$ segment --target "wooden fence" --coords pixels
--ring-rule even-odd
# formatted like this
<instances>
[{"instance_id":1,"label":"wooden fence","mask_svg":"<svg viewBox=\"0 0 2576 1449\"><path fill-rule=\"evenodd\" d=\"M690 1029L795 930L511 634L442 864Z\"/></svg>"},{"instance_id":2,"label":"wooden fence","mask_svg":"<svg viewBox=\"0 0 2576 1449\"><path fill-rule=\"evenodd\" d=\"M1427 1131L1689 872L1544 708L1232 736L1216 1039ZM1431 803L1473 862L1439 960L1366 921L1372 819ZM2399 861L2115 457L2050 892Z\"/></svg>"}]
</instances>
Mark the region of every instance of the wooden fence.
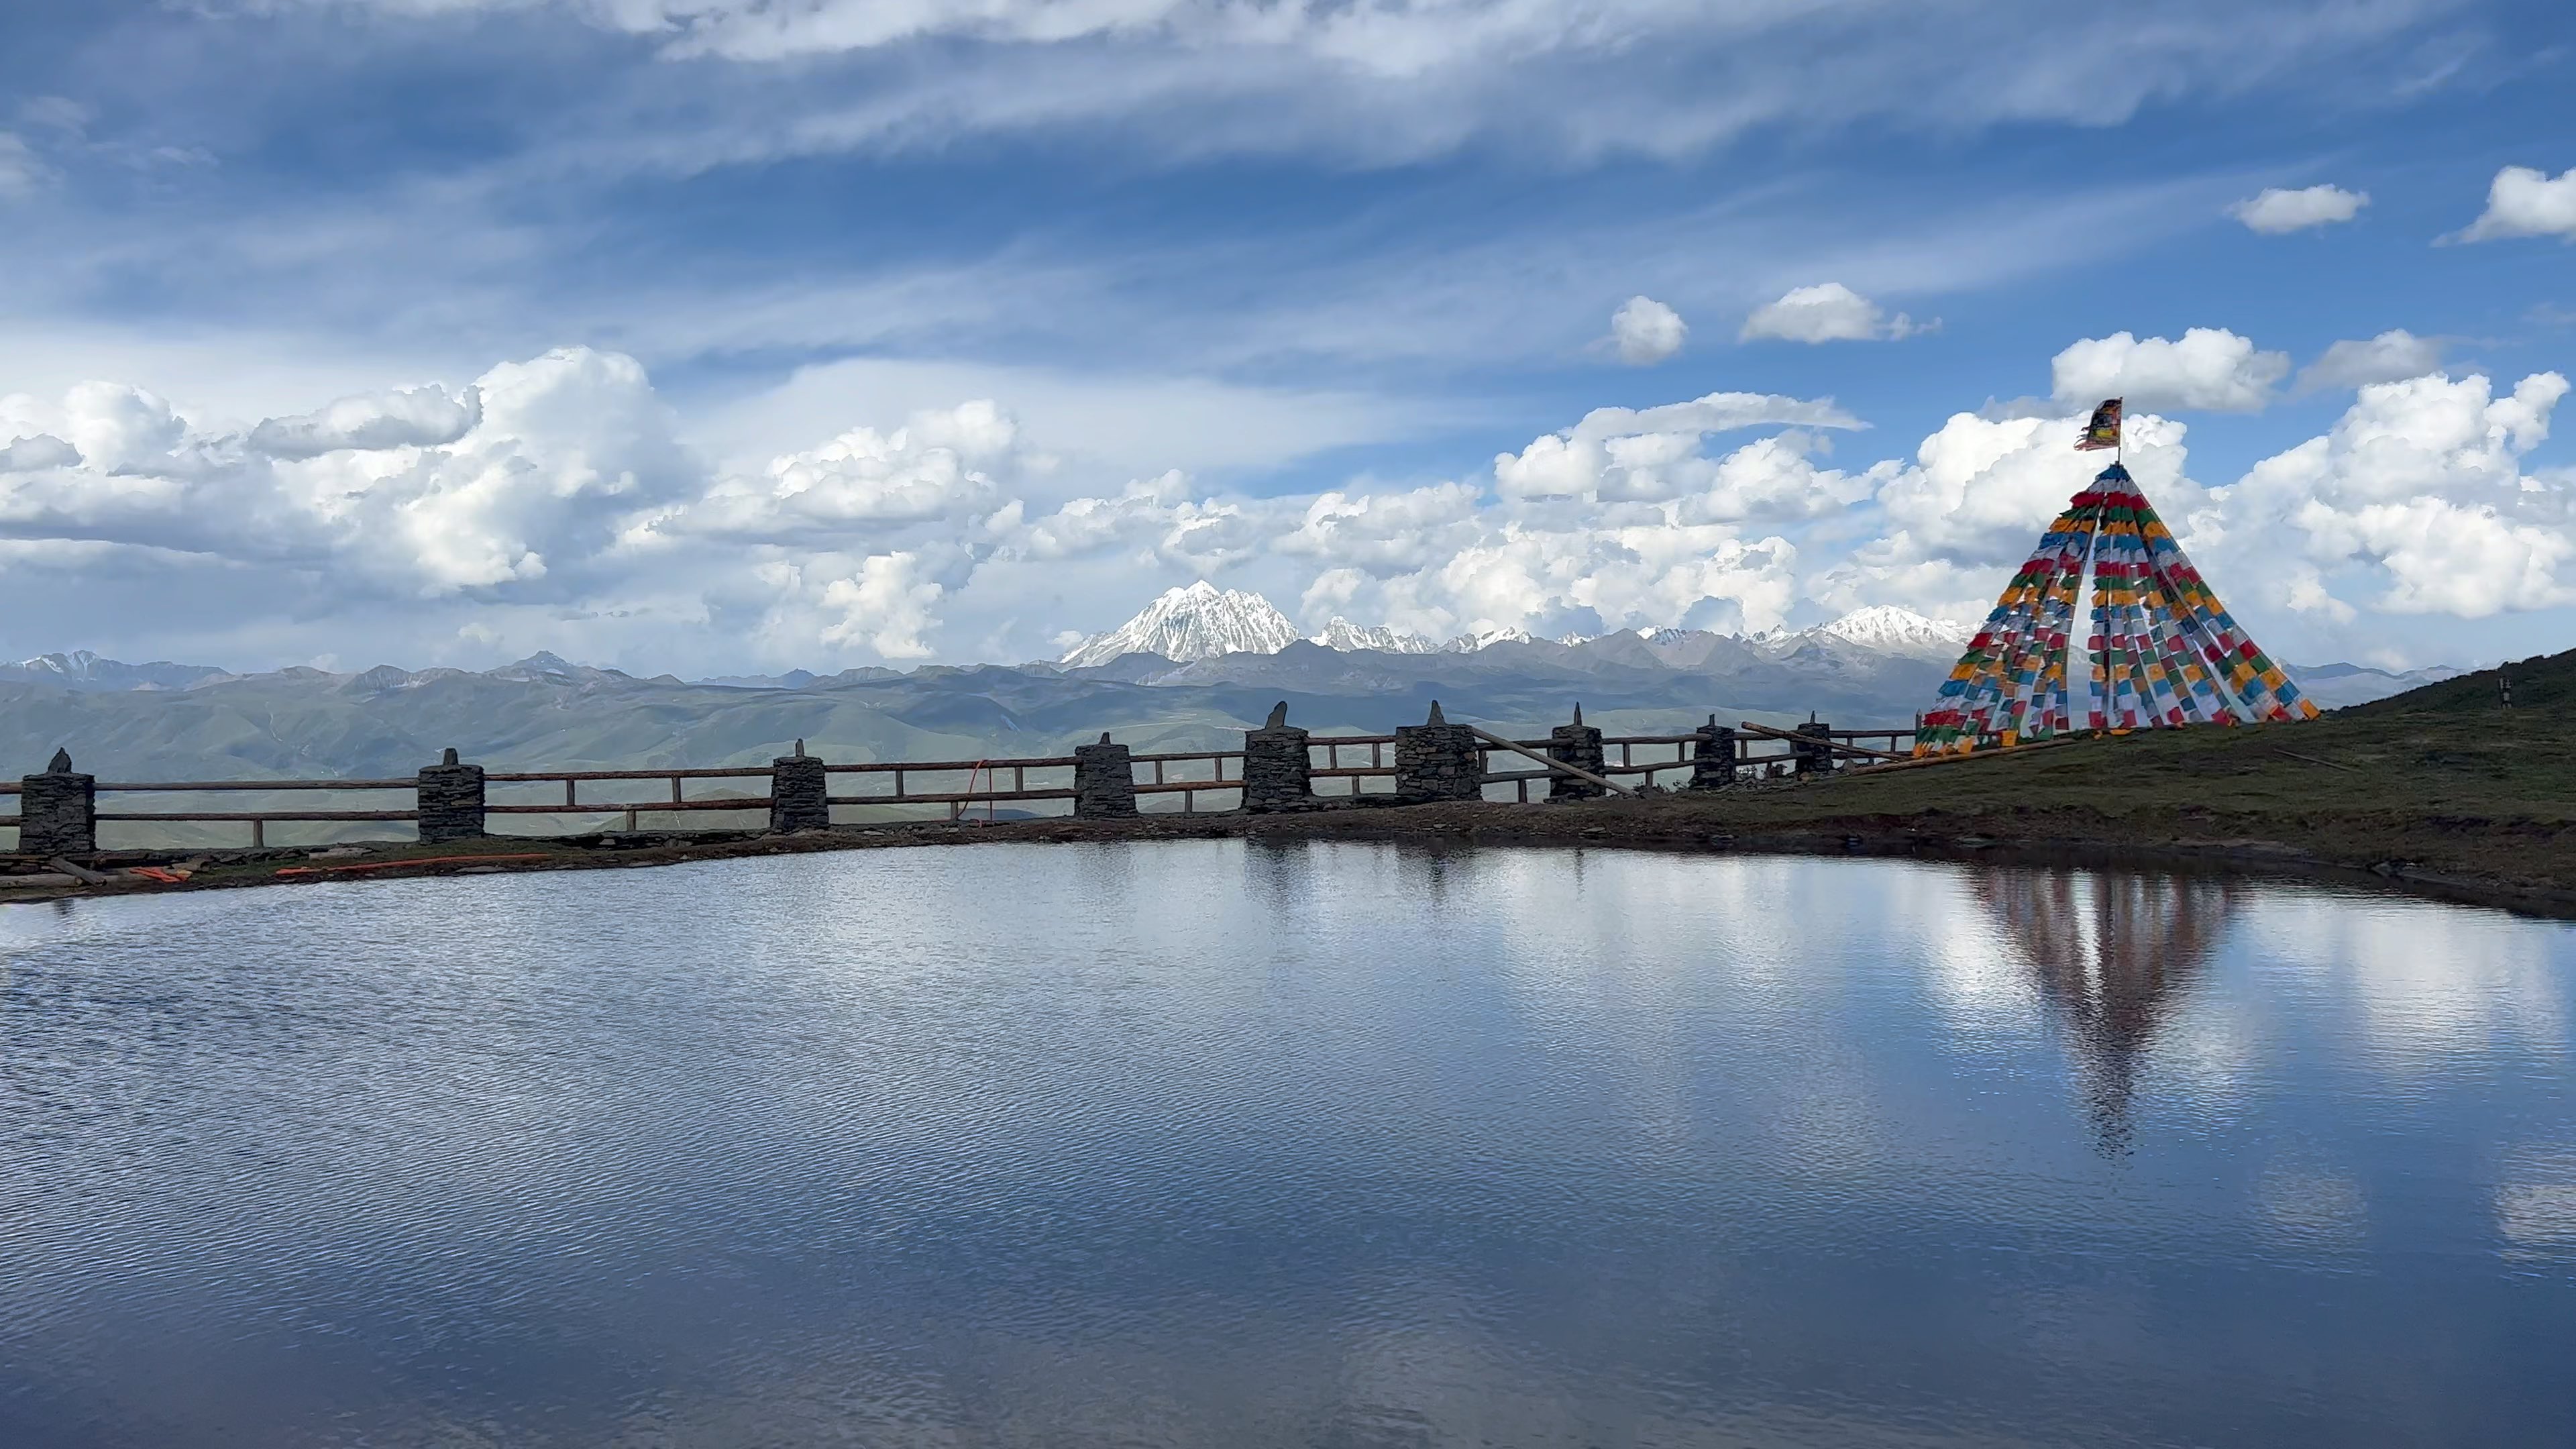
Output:
<instances>
[{"instance_id":1,"label":"wooden fence","mask_svg":"<svg viewBox=\"0 0 2576 1449\"><path fill-rule=\"evenodd\" d=\"M484 815L525 819L531 826L587 823L590 830L640 830L648 817L767 813L772 808L771 766L486 772ZM418 778L395 778L125 782L96 781L96 796L145 797L134 809L100 799L90 817L100 826L247 824L249 847L265 847L272 825L419 822ZM1071 778L1078 759L1069 756L823 764L835 817L854 812L943 810L950 821L997 818L1000 808L1051 814L1070 810L1078 795ZM1138 806L1178 796L1177 813L1198 813L1206 796L1225 797L1219 809L1240 808L1246 750L1209 749L1131 755ZM1396 734L1311 737L1308 774L1316 795L1361 795L1382 780L1389 791L1398 772L1390 757ZM1650 785L1671 774L1690 775L1702 733L1603 737L1603 776ZM1522 804L1532 801L1531 783L1558 773L1542 766L1496 769L1496 757L1518 764L1522 757L1491 746L1476 751L1486 799L1506 788ZM1737 770L1805 769L1792 741L1729 732ZM1902 751L1911 729L1808 729L1807 738ZM314 803L244 810L169 798L242 793L317 795ZM407 804L359 801L341 809L339 797L368 794L413 796ZM23 786L0 781L0 804L15 805ZM537 836L564 831L494 829L493 833ZM0 814L0 830L16 831L18 814ZM1544 755L1551 740L1514 741Z\"/></svg>"}]
</instances>

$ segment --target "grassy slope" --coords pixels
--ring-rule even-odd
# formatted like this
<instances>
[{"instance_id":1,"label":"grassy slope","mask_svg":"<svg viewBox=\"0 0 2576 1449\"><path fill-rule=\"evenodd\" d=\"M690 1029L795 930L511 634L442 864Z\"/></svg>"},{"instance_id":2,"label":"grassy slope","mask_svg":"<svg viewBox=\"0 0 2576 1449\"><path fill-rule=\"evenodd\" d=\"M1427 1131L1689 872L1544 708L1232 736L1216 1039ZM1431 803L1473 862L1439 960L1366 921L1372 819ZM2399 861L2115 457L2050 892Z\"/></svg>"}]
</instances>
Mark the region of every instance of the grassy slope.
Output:
<instances>
[{"instance_id":1,"label":"grassy slope","mask_svg":"<svg viewBox=\"0 0 2576 1449\"><path fill-rule=\"evenodd\" d=\"M1742 828L1912 830L1927 834L2161 846L2259 841L2341 865L2408 863L2426 871L2538 888L2576 890L2576 651L2510 665L2516 707L2499 708L2493 673L2455 680L2295 726L2141 732L2118 738L2080 740L1951 764L1863 773L1795 790L1751 792L1697 809Z\"/></svg>"}]
</instances>

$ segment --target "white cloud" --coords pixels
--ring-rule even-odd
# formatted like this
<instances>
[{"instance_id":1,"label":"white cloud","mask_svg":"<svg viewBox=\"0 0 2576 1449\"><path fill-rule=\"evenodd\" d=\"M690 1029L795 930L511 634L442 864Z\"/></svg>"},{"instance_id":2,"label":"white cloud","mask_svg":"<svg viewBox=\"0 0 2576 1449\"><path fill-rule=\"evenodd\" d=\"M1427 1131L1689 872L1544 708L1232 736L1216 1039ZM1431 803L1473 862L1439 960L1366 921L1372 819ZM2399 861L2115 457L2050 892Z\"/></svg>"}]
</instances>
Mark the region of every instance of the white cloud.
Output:
<instances>
[{"instance_id":1,"label":"white cloud","mask_svg":"<svg viewBox=\"0 0 2576 1449\"><path fill-rule=\"evenodd\" d=\"M2524 378L2509 394L2498 398L2483 375L2454 380L2440 374L2365 386L2331 432L2259 462L2238 484L2218 492L2211 522L2239 555L2273 566L2284 545L2318 570L2361 567L2384 586L2372 606L2390 613L2437 613L2468 619L2576 602L2576 539L2569 534L2576 489L2567 478L2524 474L2520 461L2547 437L2550 415L2569 387L2562 375L2543 373Z\"/></svg>"},{"instance_id":2,"label":"white cloud","mask_svg":"<svg viewBox=\"0 0 2576 1449\"><path fill-rule=\"evenodd\" d=\"M1155 116L1158 123L1120 127L1141 144L1183 155L1326 150L1386 163L1449 153L1486 136L1576 155L1696 155L1763 125L1923 119L1952 130L2024 122L2120 123L2150 98L2343 83L2414 57L2392 45L2448 11L2442 0L2396 0L2357 9L2338 0L2286 0L2260 8L2217 0L2169 0L2153 27L2137 27L2121 9L2005 0L1969 7L1893 7L1867 0L1790 5L1699 0L1279 0L606 0L246 0L261 9L362 8L418 13L547 7L659 43L665 57L713 57L763 65L761 115L709 128L694 135L620 139L685 165L826 150L935 150L957 134L1039 134ZM846 62L802 77L772 61L824 55Z\"/></svg>"},{"instance_id":3,"label":"white cloud","mask_svg":"<svg viewBox=\"0 0 2576 1449\"><path fill-rule=\"evenodd\" d=\"M439 447L457 442L481 421L481 395L472 386L451 397L442 386L431 386L344 398L313 414L262 421L250 434L247 442L252 449L278 459L305 459L340 450L377 451L402 447Z\"/></svg>"},{"instance_id":4,"label":"white cloud","mask_svg":"<svg viewBox=\"0 0 2576 1449\"><path fill-rule=\"evenodd\" d=\"M886 434L864 427L848 431L819 448L774 458L759 479L724 477L702 495L647 525L651 531L671 535L708 534L775 543L821 535L836 537L959 517L1001 504L1002 483L995 476L1015 473L1021 461L1016 425L993 401L981 400L948 409L915 413L906 425Z\"/></svg>"},{"instance_id":5,"label":"white cloud","mask_svg":"<svg viewBox=\"0 0 2576 1449\"><path fill-rule=\"evenodd\" d=\"M2366 192L2347 191L2332 185L2322 184L2296 190L2268 187L2252 199L2235 203L2228 211L2250 229L2260 234L2274 235L2351 221L2370 200Z\"/></svg>"},{"instance_id":6,"label":"white cloud","mask_svg":"<svg viewBox=\"0 0 2576 1449\"><path fill-rule=\"evenodd\" d=\"M1682 349L1689 329L1679 313L1665 304L1642 295L1632 297L1615 311L1611 321L1612 337L1621 360L1632 365L1652 365L1669 359Z\"/></svg>"},{"instance_id":7,"label":"white cloud","mask_svg":"<svg viewBox=\"0 0 2576 1449\"><path fill-rule=\"evenodd\" d=\"M1753 309L1740 332L1742 340L1771 338L1812 344L1840 340L1896 340L1924 330L1903 313L1888 318L1879 305L1836 281L1792 289L1780 298Z\"/></svg>"},{"instance_id":8,"label":"white cloud","mask_svg":"<svg viewBox=\"0 0 2576 1449\"><path fill-rule=\"evenodd\" d=\"M945 591L938 583L921 578L920 559L910 551L867 557L854 576L831 580L822 591L822 605L837 617L819 633L825 644L862 643L886 659L922 659L932 652L922 637L934 622L930 612Z\"/></svg>"},{"instance_id":9,"label":"white cloud","mask_svg":"<svg viewBox=\"0 0 2576 1449\"><path fill-rule=\"evenodd\" d=\"M2299 372L2298 389L2305 392L2401 380L2425 375L2439 368L2444 346L2440 339L2418 337L2403 329L2392 329L2367 340L2339 340L2328 347L2318 360Z\"/></svg>"},{"instance_id":10,"label":"white cloud","mask_svg":"<svg viewBox=\"0 0 2576 1449\"><path fill-rule=\"evenodd\" d=\"M2223 329L2192 328L2178 342L2155 336L2141 340L2125 330L2106 338L2080 340L2060 352L2052 361L2053 396L2062 404L2088 403L2107 397L2124 397L2132 410L2189 409L2252 413L2268 406L2291 367L2286 353L2258 351L2250 340Z\"/></svg>"},{"instance_id":11,"label":"white cloud","mask_svg":"<svg viewBox=\"0 0 2576 1449\"><path fill-rule=\"evenodd\" d=\"M22 138L10 132L0 131L0 202L23 197L33 192L51 176L51 171Z\"/></svg>"},{"instance_id":12,"label":"white cloud","mask_svg":"<svg viewBox=\"0 0 2576 1449\"><path fill-rule=\"evenodd\" d=\"M19 569L211 581L190 626L224 618L299 642L290 658L389 653L363 612L459 650L549 648L659 669L798 664L1038 654L1051 633L1114 622L1163 582L1223 571L1305 609L1437 636L1514 626L1546 634L1672 624L1766 628L1809 606L1901 602L1954 618L1981 614L2004 574L2101 461L2070 447L2081 407L2047 417L1953 416L1905 459L1838 464L1831 435L1860 423L1828 400L1727 392L1658 407L1598 410L1465 478L1256 498L1210 488L1177 469L1108 487L1055 474L1010 413L992 401L918 410L897 429L856 428L752 470L717 469L674 441L672 419L638 364L614 354L569 349L487 369L469 386L390 390L262 424L218 426L144 389L98 382L0 404L0 551ZM2371 611L2470 617L2576 601L2576 478L2524 468L2567 384L2542 373L2497 396L2485 378L2430 375L2365 385L2334 431L2266 460L2232 485L2209 490L2187 474L2183 425L2143 409L2130 417L2127 463L2231 601L2334 623ZM1721 447L1712 435L1758 426L1761 434Z\"/></svg>"},{"instance_id":13,"label":"white cloud","mask_svg":"<svg viewBox=\"0 0 2576 1449\"><path fill-rule=\"evenodd\" d=\"M2576 167L2551 178L2543 170L2510 165L2500 170L2492 181L2486 210L2458 239L2471 242L2499 238L2552 235L2576 242Z\"/></svg>"}]
</instances>

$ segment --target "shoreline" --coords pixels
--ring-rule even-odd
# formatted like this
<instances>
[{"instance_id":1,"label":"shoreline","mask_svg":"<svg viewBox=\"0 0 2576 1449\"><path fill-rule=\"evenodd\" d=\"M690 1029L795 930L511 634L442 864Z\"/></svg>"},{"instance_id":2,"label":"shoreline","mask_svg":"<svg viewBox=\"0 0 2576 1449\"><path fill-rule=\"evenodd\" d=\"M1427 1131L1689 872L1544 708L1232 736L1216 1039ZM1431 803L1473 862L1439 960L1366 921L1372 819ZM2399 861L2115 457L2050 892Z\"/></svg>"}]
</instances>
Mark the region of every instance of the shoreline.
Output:
<instances>
[{"instance_id":1,"label":"shoreline","mask_svg":"<svg viewBox=\"0 0 2576 1449\"><path fill-rule=\"evenodd\" d=\"M2514 850L2514 836L2544 836L2553 848L2566 828L2549 820L2438 819L2355 822L2301 820L2303 840L2282 839L2278 819L2233 819L2195 811L2165 822L2061 810L1925 811L1905 815L1824 811L1791 821L1759 807L1830 792L1800 789L1525 805L1475 802L1261 814L1155 814L1116 820L1057 818L970 823L931 822L838 826L783 835L741 832L603 834L579 837L499 836L435 846L398 842L224 852L109 851L90 858L100 870L201 861L189 879L168 882L120 874L100 884L55 877L57 883L0 889L0 905L351 880L588 869L630 869L767 855L996 843L1063 843L1217 838L1442 842L1469 845L1581 845L1763 856L1820 855L2102 869L2167 869L2322 882L2554 919L2576 919L2576 878L2508 878L2444 863L2442 846L2466 843Z\"/></svg>"}]
</instances>

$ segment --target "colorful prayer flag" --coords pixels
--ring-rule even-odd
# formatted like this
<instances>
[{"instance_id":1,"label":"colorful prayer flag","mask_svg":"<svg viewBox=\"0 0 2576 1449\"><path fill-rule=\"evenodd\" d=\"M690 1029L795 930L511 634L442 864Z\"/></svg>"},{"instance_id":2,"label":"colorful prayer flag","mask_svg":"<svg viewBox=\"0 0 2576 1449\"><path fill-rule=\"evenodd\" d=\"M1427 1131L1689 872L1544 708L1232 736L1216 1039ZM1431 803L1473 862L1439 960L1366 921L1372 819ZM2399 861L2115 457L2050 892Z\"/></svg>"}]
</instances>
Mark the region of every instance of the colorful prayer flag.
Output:
<instances>
[{"instance_id":1,"label":"colorful prayer flag","mask_svg":"<svg viewBox=\"0 0 2576 1449\"><path fill-rule=\"evenodd\" d=\"M2117 449L2121 444L2123 399L2113 398L2102 401L2093 412L2076 445L2078 450Z\"/></svg>"},{"instance_id":2,"label":"colorful prayer flag","mask_svg":"<svg viewBox=\"0 0 2576 1449\"><path fill-rule=\"evenodd\" d=\"M2096 731L2316 718L2317 708L2243 633L2190 563L2126 469L2116 462L2071 500L2003 593L1918 726L1914 748L1917 755L1955 753L2052 737L2084 725ZM2083 637L2084 669L2069 670L2078 607L2088 576L2092 590L2090 629ZM2103 404L2116 441L2118 400Z\"/></svg>"}]
</instances>

